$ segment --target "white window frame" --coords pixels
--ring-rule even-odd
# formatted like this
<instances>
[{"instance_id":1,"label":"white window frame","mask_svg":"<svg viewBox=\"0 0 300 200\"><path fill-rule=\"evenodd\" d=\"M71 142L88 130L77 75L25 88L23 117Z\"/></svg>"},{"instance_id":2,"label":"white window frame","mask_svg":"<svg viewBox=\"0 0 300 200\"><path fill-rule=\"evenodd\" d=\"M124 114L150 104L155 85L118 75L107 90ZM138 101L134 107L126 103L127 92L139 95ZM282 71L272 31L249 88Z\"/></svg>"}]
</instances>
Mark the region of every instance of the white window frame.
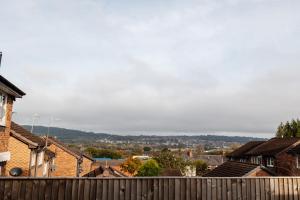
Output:
<instances>
[{"instance_id":1,"label":"white window frame","mask_svg":"<svg viewBox=\"0 0 300 200\"><path fill-rule=\"evenodd\" d=\"M0 125L2 126L6 126L7 108L7 99L8 97L5 93L1 92L0 92Z\"/></svg>"},{"instance_id":2,"label":"white window frame","mask_svg":"<svg viewBox=\"0 0 300 200\"><path fill-rule=\"evenodd\" d=\"M270 157L268 157L267 160L267 166L270 167L274 167L274 158Z\"/></svg>"},{"instance_id":3,"label":"white window frame","mask_svg":"<svg viewBox=\"0 0 300 200\"><path fill-rule=\"evenodd\" d=\"M49 162L45 162L43 170L43 176L46 176L48 172L48 168Z\"/></svg>"},{"instance_id":4,"label":"white window frame","mask_svg":"<svg viewBox=\"0 0 300 200\"><path fill-rule=\"evenodd\" d=\"M44 151L40 152L39 152L37 156L37 165L39 166L43 164L44 156Z\"/></svg>"},{"instance_id":5,"label":"white window frame","mask_svg":"<svg viewBox=\"0 0 300 200\"><path fill-rule=\"evenodd\" d=\"M33 151L31 153L31 162L30 166L32 167L35 166L36 162L36 153L37 152Z\"/></svg>"}]
</instances>

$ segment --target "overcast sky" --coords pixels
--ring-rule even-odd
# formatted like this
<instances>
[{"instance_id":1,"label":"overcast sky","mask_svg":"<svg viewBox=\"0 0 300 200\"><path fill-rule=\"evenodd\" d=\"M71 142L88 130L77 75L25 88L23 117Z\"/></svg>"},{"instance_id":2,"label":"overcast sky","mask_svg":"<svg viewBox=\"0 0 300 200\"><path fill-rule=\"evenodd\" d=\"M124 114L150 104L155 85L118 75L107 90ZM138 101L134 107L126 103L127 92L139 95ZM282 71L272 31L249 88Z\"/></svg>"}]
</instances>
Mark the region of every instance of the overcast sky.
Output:
<instances>
[{"instance_id":1,"label":"overcast sky","mask_svg":"<svg viewBox=\"0 0 300 200\"><path fill-rule=\"evenodd\" d=\"M27 93L23 99L16 100L14 110L14 120L23 124L31 124L33 114L38 113L40 117L35 123L47 125L50 117L57 118L51 125L91 131L117 133L206 133L217 132L227 134L250 134L258 137L262 134L273 134L279 122L300 116L300 1L296 0L161 0L26 0L0 0L0 50L4 52L0 73Z\"/></svg>"}]
</instances>

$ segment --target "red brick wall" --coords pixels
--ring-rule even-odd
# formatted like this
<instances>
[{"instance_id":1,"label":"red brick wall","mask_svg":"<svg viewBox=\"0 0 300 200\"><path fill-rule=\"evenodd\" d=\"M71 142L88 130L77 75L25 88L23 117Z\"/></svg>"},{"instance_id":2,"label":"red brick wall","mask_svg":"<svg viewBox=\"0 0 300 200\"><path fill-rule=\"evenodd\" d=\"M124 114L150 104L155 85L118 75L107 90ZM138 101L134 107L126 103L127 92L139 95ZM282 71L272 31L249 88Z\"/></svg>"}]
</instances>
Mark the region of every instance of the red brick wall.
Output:
<instances>
[{"instance_id":1,"label":"red brick wall","mask_svg":"<svg viewBox=\"0 0 300 200\"><path fill-rule=\"evenodd\" d=\"M0 133L0 152L4 152L8 151L8 142L10 135L11 119L12 117L13 101L12 97L8 97L7 101L6 116L6 127Z\"/></svg>"},{"instance_id":2,"label":"red brick wall","mask_svg":"<svg viewBox=\"0 0 300 200\"><path fill-rule=\"evenodd\" d=\"M8 150L10 151L11 155L11 160L8 161L7 164L6 176L9 176L9 170L15 167L20 167L23 171L22 177L23 176L27 176L29 175L29 171L30 155L31 151L28 147L28 145L18 140L13 137L10 137L9 140Z\"/></svg>"},{"instance_id":3,"label":"red brick wall","mask_svg":"<svg viewBox=\"0 0 300 200\"><path fill-rule=\"evenodd\" d=\"M278 155L276 160L275 163L275 169L278 175L281 176L298 176L300 175L300 171L296 166L296 156L292 155L292 154L283 153L279 155Z\"/></svg>"},{"instance_id":4,"label":"red brick wall","mask_svg":"<svg viewBox=\"0 0 300 200\"><path fill-rule=\"evenodd\" d=\"M55 171L51 173L51 176L54 177L59 177L63 176L66 177L76 177L77 169L77 159L72 155L67 152L54 144L51 144L49 148L51 151L55 152L56 155L54 163L55 163L56 169Z\"/></svg>"}]
</instances>

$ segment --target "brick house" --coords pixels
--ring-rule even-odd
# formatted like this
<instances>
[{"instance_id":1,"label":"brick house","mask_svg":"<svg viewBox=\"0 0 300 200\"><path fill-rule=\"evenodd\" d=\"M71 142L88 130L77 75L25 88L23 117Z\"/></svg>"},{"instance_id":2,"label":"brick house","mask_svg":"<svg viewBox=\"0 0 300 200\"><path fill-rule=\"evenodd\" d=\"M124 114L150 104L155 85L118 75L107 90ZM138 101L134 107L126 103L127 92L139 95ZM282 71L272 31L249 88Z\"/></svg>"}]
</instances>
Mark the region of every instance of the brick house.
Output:
<instances>
[{"instance_id":1,"label":"brick house","mask_svg":"<svg viewBox=\"0 0 300 200\"><path fill-rule=\"evenodd\" d=\"M93 159L79 151L69 147L58 140L52 137L48 137L49 146L48 148L55 153L56 156L55 161L55 171L50 175L53 177L58 177L62 176L69 177L80 177L88 173L92 170L92 165L94 161ZM46 140L46 137L43 138Z\"/></svg>"},{"instance_id":2,"label":"brick house","mask_svg":"<svg viewBox=\"0 0 300 200\"><path fill-rule=\"evenodd\" d=\"M9 140L8 145L8 151L10 152L11 156L10 160L7 163L7 169L5 175L7 176L11 175L10 170L17 168L21 169L22 174L21 172L20 176L39 177L49 177L51 174L51 166L54 161L55 157L54 153L46 149L46 145L44 140L37 136L31 133L21 126L11 121L11 127Z\"/></svg>"},{"instance_id":3,"label":"brick house","mask_svg":"<svg viewBox=\"0 0 300 200\"><path fill-rule=\"evenodd\" d=\"M278 176L296 176L300 175L300 138L273 138L269 140L264 142L251 142L244 145L230 154L228 156L229 160L233 161L237 161L245 163L251 163L259 165L264 167L270 171Z\"/></svg>"},{"instance_id":4,"label":"brick house","mask_svg":"<svg viewBox=\"0 0 300 200\"><path fill-rule=\"evenodd\" d=\"M5 176L6 172L7 161L9 161L11 157L11 154L8 148L9 141L11 129L11 122L13 106L13 102L18 98L21 98L26 94L2 76L0 74L0 176Z\"/></svg>"}]
</instances>

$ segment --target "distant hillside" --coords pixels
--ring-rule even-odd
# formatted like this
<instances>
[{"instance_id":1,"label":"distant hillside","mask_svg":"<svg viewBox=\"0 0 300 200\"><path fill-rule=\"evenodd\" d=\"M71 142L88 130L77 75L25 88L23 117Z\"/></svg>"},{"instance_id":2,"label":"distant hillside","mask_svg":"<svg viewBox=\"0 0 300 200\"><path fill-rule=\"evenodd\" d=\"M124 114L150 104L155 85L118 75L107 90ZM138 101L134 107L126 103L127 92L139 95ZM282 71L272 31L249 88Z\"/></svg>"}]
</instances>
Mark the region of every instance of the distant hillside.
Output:
<instances>
[{"instance_id":1,"label":"distant hillside","mask_svg":"<svg viewBox=\"0 0 300 200\"><path fill-rule=\"evenodd\" d=\"M78 140L88 141L97 140L103 138L109 137L110 136L109 134L99 133L87 132L76 130L61 128L55 127L51 127L49 130L49 135L51 136L55 136L60 139L64 141L74 141ZM40 136L46 135L48 131L48 127L40 126L34 126L33 134L42 135ZM30 131L31 130L31 126L27 125L23 125L23 127Z\"/></svg>"},{"instance_id":2,"label":"distant hillside","mask_svg":"<svg viewBox=\"0 0 300 200\"><path fill-rule=\"evenodd\" d=\"M231 136L204 135L192 136L181 135L183 136L156 136L158 135L152 136L148 135L128 136L115 135L104 133L85 132L83 131L68 129L55 127L51 127L49 136L55 136L61 140L65 142L94 142L98 140L105 140L103 139L114 141L125 141L129 142L138 141L163 141L178 142L187 140L198 141L203 141L226 142L232 142L245 143L249 141L258 140L264 140L260 138L249 137ZM38 135L46 135L48 131L48 127L40 126L35 126L33 132ZM32 126L22 125L28 130L30 130Z\"/></svg>"}]
</instances>

